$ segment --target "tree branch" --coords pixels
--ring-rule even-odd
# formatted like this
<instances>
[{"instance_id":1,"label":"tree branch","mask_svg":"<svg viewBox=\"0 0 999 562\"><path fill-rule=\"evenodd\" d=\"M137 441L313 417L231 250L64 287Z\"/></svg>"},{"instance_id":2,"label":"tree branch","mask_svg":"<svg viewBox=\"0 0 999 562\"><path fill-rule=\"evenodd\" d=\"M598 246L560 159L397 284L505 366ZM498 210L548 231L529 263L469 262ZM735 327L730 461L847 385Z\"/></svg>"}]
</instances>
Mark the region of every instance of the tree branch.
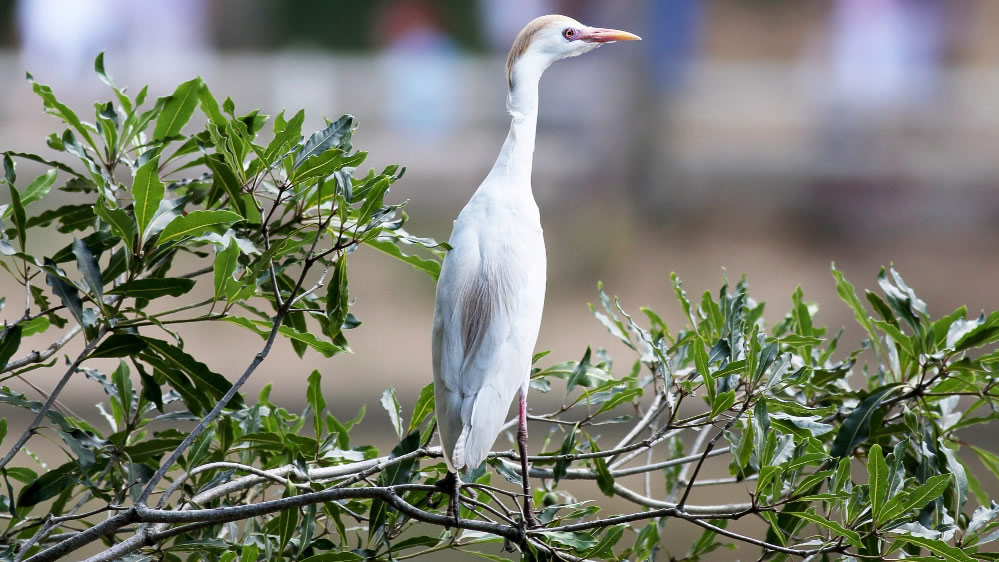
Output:
<instances>
[{"instance_id":1,"label":"tree branch","mask_svg":"<svg viewBox=\"0 0 999 562\"><path fill-rule=\"evenodd\" d=\"M81 326L77 324L47 348L41 351L34 351L23 357L10 361L0 370L0 374L15 370L28 365L44 361L56 353L81 331Z\"/></svg>"},{"instance_id":2,"label":"tree branch","mask_svg":"<svg viewBox=\"0 0 999 562\"><path fill-rule=\"evenodd\" d=\"M751 397L748 393L738 413L729 420L726 424L708 443L703 453L695 466L694 471L678 503L678 507L682 509L693 487L693 484L697 477L704 462L711 454L712 450L717 442L725 432L729 430L747 409L751 401Z\"/></svg>"}]
</instances>

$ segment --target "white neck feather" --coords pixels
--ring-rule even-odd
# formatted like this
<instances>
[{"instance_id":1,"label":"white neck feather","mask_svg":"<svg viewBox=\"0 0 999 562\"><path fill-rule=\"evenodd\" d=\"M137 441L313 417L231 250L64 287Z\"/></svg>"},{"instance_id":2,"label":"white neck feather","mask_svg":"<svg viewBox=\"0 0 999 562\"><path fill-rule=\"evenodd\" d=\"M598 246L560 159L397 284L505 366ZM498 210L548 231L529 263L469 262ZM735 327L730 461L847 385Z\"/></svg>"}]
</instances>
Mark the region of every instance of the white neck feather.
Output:
<instances>
[{"instance_id":1,"label":"white neck feather","mask_svg":"<svg viewBox=\"0 0 999 562\"><path fill-rule=\"evenodd\" d=\"M512 118L509 132L495 163L487 178L487 184L516 196L534 197L531 191L531 177L538 111L538 86L541 75L550 63L544 64L535 57L525 56L515 64L513 74L513 84L507 96L507 109Z\"/></svg>"}]
</instances>

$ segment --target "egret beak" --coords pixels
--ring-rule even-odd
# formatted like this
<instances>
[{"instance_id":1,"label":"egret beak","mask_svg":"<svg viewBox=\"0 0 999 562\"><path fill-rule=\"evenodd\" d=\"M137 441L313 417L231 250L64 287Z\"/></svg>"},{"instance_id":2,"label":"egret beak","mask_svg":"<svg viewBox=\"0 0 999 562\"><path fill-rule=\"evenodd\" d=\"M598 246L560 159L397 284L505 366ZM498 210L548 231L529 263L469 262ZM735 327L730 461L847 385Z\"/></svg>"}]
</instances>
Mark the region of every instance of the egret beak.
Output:
<instances>
[{"instance_id":1,"label":"egret beak","mask_svg":"<svg viewBox=\"0 0 999 562\"><path fill-rule=\"evenodd\" d=\"M604 43L629 40L641 40L641 37L625 31L611 29L597 28L585 28L581 33L579 39L586 42L597 43Z\"/></svg>"}]
</instances>

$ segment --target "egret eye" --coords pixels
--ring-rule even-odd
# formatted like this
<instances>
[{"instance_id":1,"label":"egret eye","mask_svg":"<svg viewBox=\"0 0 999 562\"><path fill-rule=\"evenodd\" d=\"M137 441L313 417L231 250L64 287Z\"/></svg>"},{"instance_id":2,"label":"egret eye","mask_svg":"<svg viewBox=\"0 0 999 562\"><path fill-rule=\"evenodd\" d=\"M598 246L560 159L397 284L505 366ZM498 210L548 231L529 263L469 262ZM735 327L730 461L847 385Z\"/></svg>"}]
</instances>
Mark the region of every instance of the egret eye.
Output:
<instances>
[{"instance_id":1,"label":"egret eye","mask_svg":"<svg viewBox=\"0 0 999 562\"><path fill-rule=\"evenodd\" d=\"M574 39L575 38L577 34L577 30L576 30L572 28L568 28L563 31L563 37L570 41Z\"/></svg>"}]
</instances>

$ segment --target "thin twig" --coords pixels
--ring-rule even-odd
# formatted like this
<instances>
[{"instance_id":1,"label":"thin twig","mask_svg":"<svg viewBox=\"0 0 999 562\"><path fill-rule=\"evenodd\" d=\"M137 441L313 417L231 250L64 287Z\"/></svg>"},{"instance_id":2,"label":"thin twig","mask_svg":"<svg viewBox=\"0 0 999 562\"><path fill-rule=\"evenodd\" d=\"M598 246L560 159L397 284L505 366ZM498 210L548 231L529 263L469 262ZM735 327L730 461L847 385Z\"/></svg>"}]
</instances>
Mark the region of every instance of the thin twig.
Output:
<instances>
[{"instance_id":1,"label":"thin twig","mask_svg":"<svg viewBox=\"0 0 999 562\"><path fill-rule=\"evenodd\" d=\"M325 280L329 270L328 268L324 268L324 270L318 281L311 288L292 298L289 306L293 306L300 300L304 298L313 293L324 286Z\"/></svg>"},{"instance_id":2,"label":"thin twig","mask_svg":"<svg viewBox=\"0 0 999 562\"><path fill-rule=\"evenodd\" d=\"M691 455L650 464L609 471L616 478L649 472L672 466L682 465L700 460L703 455ZM598 477L596 471L589 469L568 469L567 473L560 478L565 480L580 479L589 479L594 480ZM529 472L530 476L538 478L554 478L554 470L532 467ZM489 458L497 458L510 459L519 461L519 456L511 452L503 452L499 453L490 453ZM713 457L729 453L728 449L720 449L716 451L709 451L707 457ZM505 464L519 474L521 469L513 463ZM557 455L550 457L536 457L540 459L549 460L567 455ZM592 454L584 458L593 458ZM532 461L535 457L529 456Z\"/></svg>"},{"instance_id":3,"label":"thin twig","mask_svg":"<svg viewBox=\"0 0 999 562\"><path fill-rule=\"evenodd\" d=\"M709 457L715 445L722 435L729 430L747 409L751 401L751 397L747 394L738 413L729 420L726 424L708 443L700 459L695 466L694 471L678 503L678 508L682 510L693 487L693 482L696 480L705 460Z\"/></svg>"},{"instance_id":4,"label":"thin twig","mask_svg":"<svg viewBox=\"0 0 999 562\"><path fill-rule=\"evenodd\" d=\"M34 351L23 357L10 361L0 370L0 374L15 370L33 363L43 362L56 353L81 331L81 326L77 324L47 348L41 351Z\"/></svg>"},{"instance_id":5,"label":"thin twig","mask_svg":"<svg viewBox=\"0 0 999 562\"><path fill-rule=\"evenodd\" d=\"M709 433L712 426L704 426L698 434L691 448L692 454L699 455L699 451L704 441ZM685 464L682 468L677 478L678 483L682 485L686 484L691 485L695 485L692 480L688 482L687 477L691 464ZM669 497L671 501L675 500L676 495L678 492L678 488L676 488L670 492Z\"/></svg>"},{"instance_id":6,"label":"thin twig","mask_svg":"<svg viewBox=\"0 0 999 562\"><path fill-rule=\"evenodd\" d=\"M537 530L529 530L528 535L542 536L546 533L555 532L571 532L608 527L623 523L662 517L674 517L685 520L724 536L737 540L759 546L772 551L801 556L807 556L830 551L839 547L839 545L806 550L795 549L772 544L727 530L707 522L680 509L674 508L663 508L661 509L627 515L618 516L575 524Z\"/></svg>"},{"instance_id":7,"label":"thin twig","mask_svg":"<svg viewBox=\"0 0 999 562\"><path fill-rule=\"evenodd\" d=\"M269 334L264 346L256 355L239 379L234 383L212 409L185 438L177 448L161 463L159 468L149 481L137 501L138 504L144 504L155 489L156 486L181 455L206 428L217 418L221 411L237 393L270 352L284 318L283 310L279 310L278 314L274 317L273 327Z\"/></svg>"},{"instance_id":8,"label":"thin twig","mask_svg":"<svg viewBox=\"0 0 999 562\"><path fill-rule=\"evenodd\" d=\"M54 404L58 396L69 380L89 354L100 342L107 331L102 325L95 336L84 348L68 368L36 415L33 420L4 457L0 461L0 468L4 467L18 453L40 425Z\"/></svg>"}]
</instances>

